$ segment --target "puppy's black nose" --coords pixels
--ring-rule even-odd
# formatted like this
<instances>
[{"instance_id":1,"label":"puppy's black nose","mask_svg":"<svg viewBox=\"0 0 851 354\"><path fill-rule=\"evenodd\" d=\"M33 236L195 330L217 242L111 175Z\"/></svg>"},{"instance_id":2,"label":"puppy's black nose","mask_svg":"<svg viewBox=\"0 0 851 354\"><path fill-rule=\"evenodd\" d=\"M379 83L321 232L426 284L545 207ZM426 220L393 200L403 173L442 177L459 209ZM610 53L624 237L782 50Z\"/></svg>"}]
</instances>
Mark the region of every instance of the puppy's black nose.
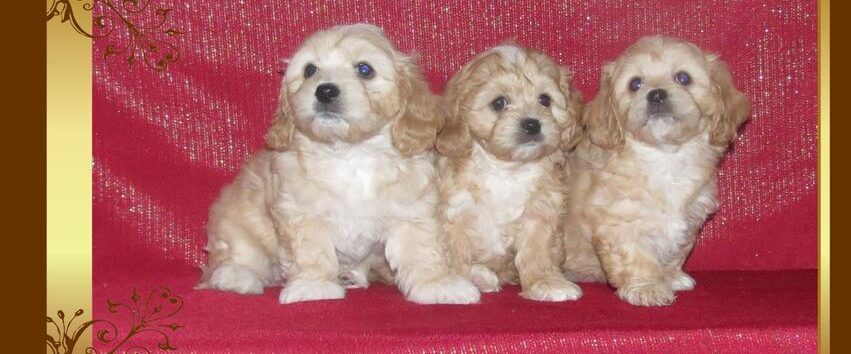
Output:
<instances>
[{"instance_id":1,"label":"puppy's black nose","mask_svg":"<svg viewBox=\"0 0 851 354\"><path fill-rule=\"evenodd\" d=\"M318 86L315 92L315 95L318 100L323 103L329 103L336 99L339 96L340 92L339 88L335 85L326 83Z\"/></svg>"},{"instance_id":2,"label":"puppy's black nose","mask_svg":"<svg viewBox=\"0 0 851 354\"><path fill-rule=\"evenodd\" d=\"M526 118L520 121L520 125L526 134L531 135L536 135L540 133L541 129L541 125L539 119L530 118Z\"/></svg>"},{"instance_id":3,"label":"puppy's black nose","mask_svg":"<svg viewBox=\"0 0 851 354\"><path fill-rule=\"evenodd\" d=\"M647 96L647 100L652 103L663 103L667 98L667 92L663 89L654 89L649 92Z\"/></svg>"}]
</instances>

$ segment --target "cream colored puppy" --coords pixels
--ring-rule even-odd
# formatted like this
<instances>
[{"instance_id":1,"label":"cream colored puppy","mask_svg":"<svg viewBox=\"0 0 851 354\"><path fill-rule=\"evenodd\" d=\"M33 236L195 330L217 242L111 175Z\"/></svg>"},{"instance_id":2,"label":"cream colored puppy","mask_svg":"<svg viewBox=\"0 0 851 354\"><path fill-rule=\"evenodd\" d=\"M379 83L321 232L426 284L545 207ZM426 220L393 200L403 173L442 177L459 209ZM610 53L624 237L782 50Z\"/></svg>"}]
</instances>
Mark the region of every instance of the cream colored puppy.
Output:
<instances>
[{"instance_id":1,"label":"cream colored puppy","mask_svg":"<svg viewBox=\"0 0 851 354\"><path fill-rule=\"evenodd\" d=\"M623 300L635 305L667 305L674 301L674 291L693 289L695 281L681 269L692 248L697 233L708 216L716 210L716 170L718 162L749 111L749 101L734 87L726 66L717 56L705 54L693 44L677 39L661 37L647 37L638 41L613 63L604 67L599 93L586 109L583 116L590 139L581 143L569 158L569 210L565 231L566 258L564 266L568 277L575 281L609 281Z\"/></svg>"},{"instance_id":2,"label":"cream colored puppy","mask_svg":"<svg viewBox=\"0 0 851 354\"><path fill-rule=\"evenodd\" d=\"M438 135L437 148L444 156L439 159L441 194L440 216L443 220L450 253L455 265L471 278L482 292L498 291L501 284L520 282L524 298L542 301L561 301L578 299L581 295L581 288L566 280L559 267L563 256L561 224L564 210L563 185L564 158L561 148L570 149L581 135L577 123L581 101L579 93L570 87L572 74L538 51L511 45L501 45L481 54L468 63L448 84L446 98L449 109L448 124Z\"/></svg>"},{"instance_id":3,"label":"cream colored puppy","mask_svg":"<svg viewBox=\"0 0 851 354\"><path fill-rule=\"evenodd\" d=\"M438 128L444 123L436 102L413 59L399 52L376 26L364 25L338 26L310 36L289 61L281 91L278 113L267 137L267 148L250 160L232 185L226 187L211 210L208 228L210 261L199 286L241 293L259 293L283 279L287 280L279 298L281 303L344 298L344 287L367 287L370 268L382 273L385 263L394 271L396 284L409 300L418 303L475 303L480 294L471 282L451 272L438 241L440 227L434 215L438 199L433 147Z\"/></svg>"}]
</instances>

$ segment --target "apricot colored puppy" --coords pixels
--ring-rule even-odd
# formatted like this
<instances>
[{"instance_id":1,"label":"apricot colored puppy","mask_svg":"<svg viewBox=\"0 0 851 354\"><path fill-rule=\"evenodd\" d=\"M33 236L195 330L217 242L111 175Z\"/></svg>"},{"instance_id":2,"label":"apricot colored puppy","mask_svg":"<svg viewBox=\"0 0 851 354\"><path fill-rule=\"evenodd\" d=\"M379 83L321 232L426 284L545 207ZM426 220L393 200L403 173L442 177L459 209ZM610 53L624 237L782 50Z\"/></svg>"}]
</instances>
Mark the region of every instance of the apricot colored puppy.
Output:
<instances>
[{"instance_id":1,"label":"apricot colored puppy","mask_svg":"<svg viewBox=\"0 0 851 354\"><path fill-rule=\"evenodd\" d=\"M370 272L387 275L392 269L392 278L408 300L418 303L473 303L479 301L479 292L469 280L452 273L439 242L440 226L435 216L438 194L434 147L437 131L443 124L437 97L432 95L414 60L393 46L379 27L360 24L334 27L311 35L291 58L281 87L279 109L267 136L267 149L258 152L243 168L235 182L224 189L211 210L208 228L210 260L198 287L253 294L286 280L278 300L283 303L344 298L346 287L367 287Z\"/></svg>"},{"instance_id":2,"label":"apricot colored puppy","mask_svg":"<svg viewBox=\"0 0 851 354\"><path fill-rule=\"evenodd\" d=\"M581 297L581 288L565 279L560 268L563 253L561 224L564 211L564 157L562 149L570 149L581 135L577 123L581 101L579 93L571 88L572 74L538 51L513 45L502 45L480 54L449 81L445 97L448 109L447 124L438 135L437 148L444 156L439 159L441 205L439 209L447 239L451 262L483 292L498 291L501 284L521 282L523 298L541 301L558 301L575 300Z\"/></svg>"},{"instance_id":3,"label":"apricot colored puppy","mask_svg":"<svg viewBox=\"0 0 851 354\"><path fill-rule=\"evenodd\" d=\"M693 44L674 38L646 37L634 44L614 62L604 67L599 92L584 112L583 120L589 137L569 156L568 211L565 233L566 258L564 265L568 278L577 281L607 281L616 289L620 298L634 305L652 306L672 304L675 291L692 289L696 282L681 269L693 246L696 235L708 216L716 210L716 171L718 162L749 112L749 101L734 87L726 66L717 56L706 54Z\"/></svg>"}]
</instances>

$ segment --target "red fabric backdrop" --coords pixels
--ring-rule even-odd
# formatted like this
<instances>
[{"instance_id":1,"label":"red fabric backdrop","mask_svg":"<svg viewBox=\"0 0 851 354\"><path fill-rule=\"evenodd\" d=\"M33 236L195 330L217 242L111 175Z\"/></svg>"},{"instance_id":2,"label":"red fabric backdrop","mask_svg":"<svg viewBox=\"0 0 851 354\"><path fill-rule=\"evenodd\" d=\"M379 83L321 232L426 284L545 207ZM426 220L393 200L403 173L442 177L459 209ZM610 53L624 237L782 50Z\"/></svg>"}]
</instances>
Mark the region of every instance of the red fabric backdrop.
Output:
<instances>
[{"instance_id":1,"label":"red fabric backdrop","mask_svg":"<svg viewBox=\"0 0 851 354\"><path fill-rule=\"evenodd\" d=\"M477 53L508 38L542 50L575 72L576 83L589 101L597 89L600 67L642 35L663 34L682 37L718 54L729 64L736 84L753 102L751 118L722 164L719 179L721 209L704 227L687 268L694 271L815 269L817 262L817 59L816 2L807 0L760 3L749 1L649 1L645 3L605 1L592 4L579 1L501 2L453 1L327 1L313 2L215 1L155 1L137 13L148 1L117 2L112 10L102 2L94 8L94 15L114 19L101 21L93 47L94 69L93 94L93 222L95 306L140 284L168 285L188 292L198 274L195 268L204 262L205 225L208 208L220 189L234 177L241 163L259 147L275 106L283 62L309 33L331 25L361 22L379 24L404 52L417 52L434 91L440 92L449 76ZM140 25L156 26L159 14L166 17L163 25L133 38L114 10ZM144 63L171 53L173 59L164 71L155 71ZM228 298L231 303L258 301L251 298ZM207 301L228 295L204 293ZM150 44L158 44L158 53L151 52ZM815 323L815 309L806 317ZM128 50L110 56L128 44Z\"/></svg>"}]
</instances>

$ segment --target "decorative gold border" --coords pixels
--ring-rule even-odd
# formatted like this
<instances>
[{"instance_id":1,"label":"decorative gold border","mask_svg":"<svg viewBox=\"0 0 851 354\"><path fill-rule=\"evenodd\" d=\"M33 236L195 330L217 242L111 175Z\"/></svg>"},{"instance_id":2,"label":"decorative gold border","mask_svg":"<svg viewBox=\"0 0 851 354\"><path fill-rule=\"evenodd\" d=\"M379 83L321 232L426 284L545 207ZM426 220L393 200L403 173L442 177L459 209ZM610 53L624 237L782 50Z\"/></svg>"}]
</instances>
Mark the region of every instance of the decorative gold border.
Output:
<instances>
[{"instance_id":1,"label":"decorative gold border","mask_svg":"<svg viewBox=\"0 0 851 354\"><path fill-rule=\"evenodd\" d=\"M109 300L108 312L129 316L129 325L125 330L109 319L91 319L91 314L82 309L91 309L92 287L91 198L92 120L92 38L102 38L110 35L118 28L124 28L129 32L123 47L110 42L105 48L105 57L123 54L131 67L138 55L149 68L160 71L179 57L176 46L150 37L166 22L170 9L153 6L154 21L140 25L134 24L132 17L143 13L151 5L149 0L122 1L120 5L114 5L111 0L95 0L90 3L79 0L49 0L47 16L47 263L47 313L56 313L56 318L47 315L47 352L55 354L70 354L81 348L87 353L99 353L92 345L93 325L103 324L94 338L108 348L105 353L123 352L150 353L150 349L141 345L130 346L128 340L142 333L154 334L157 339L155 347L160 350L176 350L169 339L168 333L184 327L168 320L183 308L183 300L166 288L155 289L142 299L134 288L128 302ZM93 20L102 33L93 35L91 12L96 4L108 7ZM161 31L169 37L181 34L177 29L169 28ZM64 309L78 309L66 320ZM85 16L74 14L75 5L80 6Z\"/></svg>"},{"instance_id":2,"label":"decorative gold border","mask_svg":"<svg viewBox=\"0 0 851 354\"><path fill-rule=\"evenodd\" d=\"M47 80L46 84L47 102L46 134L47 186L47 250L47 290L46 313L53 314L62 309L91 309L92 289L92 245L91 241L92 197L92 131L91 126L92 104L92 39L80 35L66 23L54 20L46 23ZM88 347L92 337L91 331L84 331L76 341ZM84 28L91 27L90 16L75 17L75 23ZM90 311L80 313L75 321L84 322L91 320ZM78 0L71 0L76 7Z\"/></svg>"},{"instance_id":3,"label":"decorative gold border","mask_svg":"<svg viewBox=\"0 0 851 354\"><path fill-rule=\"evenodd\" d=\"M96 334L96 340L104 345L104 354L112 354L119 351L123 353L151 353L150 349L142 345L130 344L130 340L138 335L149 334L157 339L156 348L165 351L170 351L178 349L170 342L169 334L184 327L184 325L173 322L171 318L183 309L183 298L172 293L170 289L163 287L150 291L144 299L134 288L129 298L130 302L107 300L108 310L111 314L122 314L130 318L125 331L117 325L115 321L104 319L97 319L78 323L77 327L72 327L76 319L85 313L83 309L78 309L66 322L66 315L62 310L56 311L57 319L47 316L48 331L46 342L50 354L73 354L77 348L84 348L84 352L88 354L98 354L99 350L80 341L90 328L94 331L93 325L98 324L102 325Z\"/></svg>"},{"instance_id":4,"label":"decorative gold border","mask_svg":"<svg viewBox=\"0 0 851 354\"><path fill-rule=\"evenodd\" d=\"M830 0L821 0L819 4L819 39L819 123L819 226L819 353L830 353L830 144L830 16Z\"/></svg>"},{"instance_id":5,"label":"decorative gold border","mask_svg":"<svg viewBox=\"0 0 851 354\"><path fill-rule=\"evenodd\" d=\"M109 38L110 42L105 46L104 57L123 56L130 67L140 59L148 68L158 71L162 71L181 57L178 47L169 40L184 33L169 24L169 15L173 9L156 5L152 6L151 0L122 0L116 3L112 0L92 0L88 3L81 0L52 0L46 15L47 22L57 19L62 23L67 23L78 33L89 38ZM98 14L92 19L92 11Z\"/></svg>"},{"instance_id":6,"label":"decorative gold border","mask_svg":"<svg viewBox=\"0 0 851 354\"><path fill-rule=\"evenodd\" d=\"M91 16L72 16L73 3L81 0L47 0L47 151L47 312L52 313L63 308L91 308L91 103L91 80L92 76L91 35L85 28L91 28ZM819 353L830 353L830 92L830 0L820 0L819 5L819 96L820 104L819 157ZM77 343L91 343L91 332L82 331ZM179 54L161 65L154 61L154 70L164 70ZM74 313L82 323L91 321L88 312ZM169 28L161 32L170 37L179 35L180 31Z\"/></svg>"}]
</instances>

